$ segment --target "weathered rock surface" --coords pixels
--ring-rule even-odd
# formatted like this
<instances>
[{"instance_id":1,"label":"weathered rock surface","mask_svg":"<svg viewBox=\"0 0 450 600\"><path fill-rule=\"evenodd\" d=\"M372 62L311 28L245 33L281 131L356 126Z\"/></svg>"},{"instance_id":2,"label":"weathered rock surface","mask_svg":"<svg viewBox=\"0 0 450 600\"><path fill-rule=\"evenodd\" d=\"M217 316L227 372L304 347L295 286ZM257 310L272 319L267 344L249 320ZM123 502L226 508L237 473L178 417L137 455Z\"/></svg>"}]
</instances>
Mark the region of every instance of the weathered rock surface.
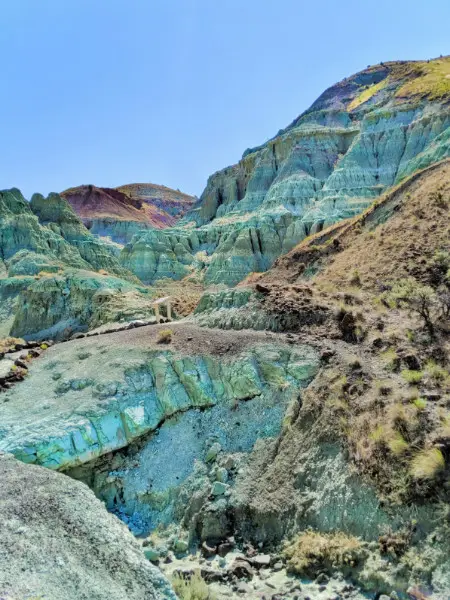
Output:
<instances>
[{"instance_id":1,"label":"weathered rock surface","mask_svg":"<svg viewBox=\"0 0 450 600\"><path fill-rule=\"evenodd\" d=\"M113 253L107 245L101 243L85 228L68 203L57 194L51 194L46 198L38 194L34 195L30 203L25 200L18 189L0 192L0 254L7 267L16 254L22 252L12 262L10 275L36 275L36 268L49 266L51 271L67 266L95 270L104 269L120 276L130 277L130 273L120 266ZM32 255L25 256L25 250ZM16 263L21 263L19 268Z\"/></svg>"},{"instance_id":2,"label":"weathered rock surface","mask_svg":"<svg viewBox=\"0 0 450 600\"><path fill-rule=\"evenodd\" d=\"M0 508L2 516L2 526L0 530L0 595L10 598L45 598L49 600L140 600L176 600L167 580L144 556L140 547L124 525L115 517L107 513L103 505L86 486L63 475L37 466L23 464L9 455L0 454L0 475L2 483L0 491Z\"/></svg>"},{"instance_id":3,"label":"weathered rock surface","mask_svg":"<svg viewBox=\"0 0 450 600\"><path fill-rule=\"evenodd\" d=\"M111 246L100 241L87 230L66 200L57 194L51 194L46 198L38 194L34 195L30 203L25 200L19 190L0 191L0 330L2 335L23 335L38 339L46 337L60 338L90 326L94 327L109 319L131 316L135 318L147 317L151 311L144 296L148 290L135 285L139 280L120 265ZM141 296L141 303L135 300ZM108 311L113 304L114 310Z\"/></svg>"},{"instance_id":4,"label":"weathered rock surface","mask_svg":"<svg viewBox=\"0 0 450 600\"><path fill-rule=\"evenodd\" d=\"M123 279L83 270L65 269L64 272L46 275L36 280L27 281L14 304L14 320L10 329L11 334L29 339L67 339L77 332L83 332L97 327L106 322L111 322L136 319L147 319L154 314L148 289L133 284ZM8 287L0 286L0 294L2 289L8 294Z\"/></svg>"},{"instance_id":5,"label":"weathered rock surface","mask_svg":"<svg viewBox=\"0 0 450 600\"><path fill-rule=\"evenodd\" d=\"M25 381L3 394L1 407L2 421L0 448L13 453L23 461L37 463L53 469L69 468L126 446L155 429L166 419L184 411L188 419L205 418L213 429L209 408L223 418L242 405L241 412L249 411L249 430L243 423L242 434L229 432L230 422L224 422L224 436L235 436L234 446L250 448L259 435L273 435L279 429L286 403L297 388L311 379L317 368L318 361L315 352L307 346L292 347L264 344L264 334L233 334L245 350L238 351L220 359L210 356L207 346L203 352L180 353L162 349L156 345L159 327L151 326L132 331L109 334L107 341L102 337L83 339L52 347L41 357L32 363ZM179 466L186 476L199 450L186 431L185 463L182 459ZM161 468L167 478L174 478L179 474L155 462L154 469ZM217 344L228 339L226 331L219 335L215 334ZM173 323L174 337L183 328Z\"/></svg>"},{"instance_id":6,"label":"weathered rock surface","mask_svg":"<svg viewBox=\"0 0 450 600\"><path fill-rule=\"evenodd\" d=\"M364 560L352 573L368 591L389 593L423 583L446 598L450 586L448 558L448 327L426 343L411 314L404 318L378 308L379 295L389 277L411 275L428 284L437 249L448 270L448 162L433 163L449 154L449 58L425 63L392 63L373 67L332 87L305 113L265 145L246 152L240 163L212 176L198 206L177 227L135 235L117 257L117 245L104 245L87 231L62 198L34 196L30 211L14 190L2 198L10 225L2 228L1 315L9 322L17 311L13 332L55 337L101 324L105 314L114 321L127 307L124 296L144 305L145 292L118 278L81 270L106 261L148 283L164 278L180 279L193 272L197 284L235 284L251 272L268 270L280 254L311 233L318 232L279 260L270 272L249 277L245 286L230 290L214 287L205 292L191 320L171 325L170 346L158 345L159 325L75 341L52 348L26 365L28 370L0 398L0 446L25 461L63 470L82 480L138 534L157 530L144 549L149 560L171 560L171 552L182 555L198 543L206 561L218 552L223 559L238 542L248 553L233 565L236 577L254 578L252 557L311 527L316 533L344 532L364 540ZM412 468L431 451L439 460L425 479ZM323 227L359 212L384 190L389 192L361 217L322 231ZM403 367L424 369L414 392L401 371ZM240 596L258 591L242 580L234 589ZM319 573L317 594L328 594L325 575ZM4 369L20 366L21 356L4 359ZM415 169L429 165L423 189ZM278 559L270 568L282 573L284 564ZM223 328L214 331L197 327L192 323ZM295 331L284 336L262 330ZM396 358L390 367L384 351ZM388 191L412 172L411 179ZM210 580L223 577L208 570Z\"/></svg>"}]
</instances>

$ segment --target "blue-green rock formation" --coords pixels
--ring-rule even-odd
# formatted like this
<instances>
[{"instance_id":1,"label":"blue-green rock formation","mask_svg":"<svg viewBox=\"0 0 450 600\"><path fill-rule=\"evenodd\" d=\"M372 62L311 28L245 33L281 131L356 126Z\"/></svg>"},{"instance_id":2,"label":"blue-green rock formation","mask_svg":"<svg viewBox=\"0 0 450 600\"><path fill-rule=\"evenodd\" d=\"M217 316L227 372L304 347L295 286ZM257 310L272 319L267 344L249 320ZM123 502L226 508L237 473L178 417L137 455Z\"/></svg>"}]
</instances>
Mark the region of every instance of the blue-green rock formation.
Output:
<instances>
[{"instance_id":1,"label":"blue-green rock formation","mask_svg":"<svg viewBox=\"0 0 450 600\"><path fill-rule=\"evenodd\" d=\"M250 426L249 435L254 442L259 434L274 435L279 428L287 402L298 387L307 383L317 371L318 361L315 351L306 346L292 347L257 343L235 356L218 358L207 354L186 355L158 349L147 342L143 349L136 340L124 342L123 334L110 334L104 342L100 337L53 347L29 369L29 375L22 384L5 393L2 399L2 424L0 434L0 450L11 452L25 462L35 463L54 469L64 469L78 465L129 445L133 441L154 430L168 417L193 409L209 409L220 404L234 410L242 402L252 402L261 422L260 427Z\"/></svg>"},{"instance_id":2,"label":"blue-green rock formation","mask_svg":"<svg viewBox=\"0 0 450 600\"><path fill-rule=\"evenodd\" d=\"M246 151L239 163L211 176L197 206L187 214L177 227L135 236L121 253L121 263L148 283L164 277L180 279L193 270L201 270L206 283L237 284L251 271L266 271L279 255L288 251L306 236L338 221L359 213L384 191L415 171L449 155L450 118L448 81L450 58L442 58L431 62L389 63L369 68L331 87L304 113L264 145Z\"/></svg>"},{"instance_id":3,"label":"blue-green rock formation","mask_svg":"<svg viewBox=\"0 0 450 600\"><path fill-rule=\"evenodd\" d=\"M17 188L0 192L0 312L1 322L0 335L4 336L9 334L36 337L60 337L65 330L69 334L102 323L102 304L108 292L116 297L127 293L137 295L148 292L141 286L136 286L140 281L119 263L113 247L99 240L87 230L66 200L57 194L51 194L46 198L36 193L28 203ZM122 302L122 308L126 311L126 302ZM117 305L116 317L120 311Z\"/></svg>"},{"instance_id":4,"label":"blue-green rock formation","mask_svg":"<svg viewBox=\"0 0 450 600\"><path fill-rule=\"evenodd\" d=\"M104 506L87 487L65 476L34 465L22 464L9 455L0 454L0 509L2 516L2 527L0 531L0 588L4 599L18 598L32 600L80 600L84 599L109 600L177 600L168 581L145 557L140 546L124 525L106 511Z\"/></svg>"}]
</instances>

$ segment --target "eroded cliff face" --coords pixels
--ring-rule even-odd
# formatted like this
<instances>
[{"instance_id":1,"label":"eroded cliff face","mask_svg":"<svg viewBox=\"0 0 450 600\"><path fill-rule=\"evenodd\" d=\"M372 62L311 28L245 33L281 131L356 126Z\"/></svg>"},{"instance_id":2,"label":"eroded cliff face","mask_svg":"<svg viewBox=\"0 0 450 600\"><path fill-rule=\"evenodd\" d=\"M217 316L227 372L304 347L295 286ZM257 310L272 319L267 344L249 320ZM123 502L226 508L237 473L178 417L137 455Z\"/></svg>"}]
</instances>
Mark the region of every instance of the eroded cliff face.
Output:
<instances>
[{"instance_id":1,"label":"eroded cliff face","mask_svg":"<svg viewBox=\"0 0 450 600\"><path fill-rule=\"evenodd\" d=\"M330 356L337 355L344 361L352 345L337 341L318 357L317 336L273 334L267 332L208 330L186 322L172 324L172 342L167 348L157 343L162 326L153 326L55 345L30 364L27 377L2 395L0 449L11 452L22 461L61 471L87 484L105 504L139 536L152 534L144 553L155 562L173 552L182 557L202 544L213 549L233 537L233 544L251 543L273 551L283 540L310 528L323 533L341 531L360 538L362 562L348 568L363 588L377 592L404 591L415 581L431 581L437 590L447 590L449 579L444 506L430 502L397 505L381 501L376 488L350 468L349 457L338 432L343 416L333 412L340 399L319 409L325 390L335 393L335 379L340 381L344 363L335 365L335 376L327 366ZM378 549L378 539L391 530L393 538L408 534L409 553L395 558ZM363 370L354 371L349 382L353 389L367 377L366 371L379 369L374 358ZM239 301L230 297L216 310L239 310Z\"/></svg>"},{"instance_id":2,"label":"eroded cliff face","mask_svg":"<svg viewBox=\"0 0 450 600\"><path fill-rule=\"evenodd\" d=\"M46 198L36 193L28 203L17 189L0 192L0 311L2 335L34 336L38 339L48 336L58 339L103 323L101 313L112 298L117 306L116 316L129 314L134 302L128 302L132 296L141 296L143 307L146 303L146 289L139 285L139 280L129 271L119 264L114 248L93 236L80 220L65 199L57 194L51 194ZM135 319L142 312L135 306Z\"/></svg>"},{"instance_id":3,"label":"eroded cliff face","mask_svg":"<svg viewBox=\"0 0 450 600\"><path fill-rule=\"evenodd\" d=\"M116 277L85 270L66 269L61 272L47 275L36 279L24 277L18 278L20 285L13 287L9 285L10 279L0 283L0 292L4 291L5 299L10 301L13 318L10 330L10 335L37 340L49 339L64 340L77 333L82 333L108 322L131 321L137 319L154 319L154 311L148 289ZM14 291L17 295L13 303L12 298Z\"/></svg>"},{"instance_id":4,"label":"eroded cliff face","mask_svg":"<svg viewBox=\"0 0 450 600\"><path fill-rule=\"evenodd\" d=\"M448 59L429 63L399 63L372 68L331 88L301 117L264 146L247 152L239 164L211 177L201 203L181 227L136 236L120 255L122 266L150 282L164 277L181 278L196 270L206 283L236 283L251 270L267 270L279 255L312 231L318 232L280 259L270 272L247 279L245 287L206 291L191 318L168 326L154 326L75 340L20 359L25 373L7 384L1 396L0 449L11 452L22 461L64 472L85 482L137 534L153 533L144 552L153 561L201 547L212 555L222 544L254 544L273 552L284 539L299 535L346 534L361 548L360 563L339 565L355 580L374 593L405 594L411 585L428 585L439 600L450 590L448 486L450 468L448 304L442 305L432 338L423 331L420 320L380 294L403 277L414 277L417 285L431 285L426 292L435 312L441 292L448 294L448 168L448 160L417 174L415 170L449 154ZM1 316L11 317L15 295L20 294L14 332L53 335L65 322L70 328L92 327L123 310L118 299L128 297L148 309L148 295L132 282L92 271L97 254L95 241L60 197L34 197L30 209L15 190L0 196L5 217L1 225ZM388 192L362 215L322 232L322 227L360 211L386 188ZM427 80L431 71L439 74L437 88ZM320 557L312 575L324 576ZM410 173L415 175L389 192L389 188ZM14 355L1 366L12 369Z\"/></svg>"},{"instance_id":5,"label":"eroded cliff face","mask_svg":"<svg viewBox=\"0 0 450 600\"><path fill-rule=\"evenodd\" d=\"M152 282L162 277L182 278L192 269L203 271L205 283L236 284L250 272L267 270L279 255L288 251L308 235L360 212L385 190L413 172L449 155L450 148L448 140L450 123L449 92L446 79L450 71L450 60L446 58L426 63L391 63L370 68L349 78L330 88L302 115L263 146L246 151L240 162L211 176L197 206L184 219L187 225L162 232L152 232L135 237L122 252L121 261L144 281ZM423 82L427 83L430 71L436 72L437 83L423 91ZM189 228L193 224L199 226L193 235Z\"/></svg>"},{"instance_id":6,"label":"eroded cliff face","mask_svg":"<svg viewBox=\"0 0 450 600\"><path fill-rule=\"evenodd\" d=\"M46 198L39 194L34 195L28 204L18 189L0 191L0 255L8 275L34 275L38 273L37 269L53 272L68 266L89 270L103 269L122 277L132 279L132 275L119 264L112 249L95 238L83 225L67 202L57 194L51 194Z\"/></svg>"},{"instance_id":7,"label":"eroded cliff face","mask_svg":"<svg viewBox=\"0 0 450 600\"><path fill-rule=\"evenodd\" d=\"M137 283L151 284L167 278L177 280L192 276L198 284L206 287L223 284L234 286L250 273L267 271L277 259L306 237L341 220L359 213L383 192L412 173L449 155L450 126L449 91L450 59L446 58L423 63L391 63L370 68L331 87L309 109L267 143L245 152L241 162L211 176L198 204L174 227L157 229L162 223L171 224L192 204L192 198L164 187L141 184L110 190L84 186L67 191L64 198L53 193L46 199L36 194L29 205L17 190L2 193L0 236L2 263L1 294L5 299L2 309L5 318L3 330L21 335L33 336L42 331L75 332L91 326L95 305L79 311L70 300L59 303L56 311L49 303L53 288L60 286L57 273L68 268L82 269L86 272L74 280L72 273L61 274L70 283L61 289L73 289L73 298L83 280L81 295L91 305L93 294L88 289L120 289L119 283L100 282L97 275L87 282L87 271L98 271ZM34 284L29 278L43 275L53 280ZM98 239L105 236L126 243L125 247ZM155 224L151 218L164 213L168 218ZM91 231L86 228L67 200L71 201ZM37 326L44 312L45 327ZM46 307L38 311L37 298ZM29 289L28 300L21 291Z\"/></svg>"}]
</instances>

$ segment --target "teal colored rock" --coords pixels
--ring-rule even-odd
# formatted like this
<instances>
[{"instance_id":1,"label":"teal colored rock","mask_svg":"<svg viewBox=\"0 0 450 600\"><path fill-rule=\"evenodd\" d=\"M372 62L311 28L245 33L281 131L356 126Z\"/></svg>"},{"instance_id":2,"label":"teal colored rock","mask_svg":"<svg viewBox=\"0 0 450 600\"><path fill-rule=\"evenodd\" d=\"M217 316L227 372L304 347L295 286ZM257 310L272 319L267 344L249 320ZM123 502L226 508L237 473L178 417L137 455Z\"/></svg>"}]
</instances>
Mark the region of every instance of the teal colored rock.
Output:
<instances>
[{"instance_id":1,"label":"teal colored rock","mask_svg":"<svg viewBox=\"0 0 450 600\"><path fill-rule=\"evenodd\" d=\"M149 318L154 314L150 298L146 297L146 291L125 280L88 271L67 269L58 273L45 275L38 279L30 278L25 279L27 285L22 286L17 294L13 308L14 320L11 326L11 335L33 339L65 339L76 332L94 328L106 322L122 321L128 315L129 321L133 318ZM0 279L0 291L2 287Z\"/></svg>"},{"instance_id":2,"label":"teal colored rock","mask_svg":"<svg viewBox=\"0 0 450 600\"><path fill-rule=\"evenodd\" d=\"M86 329L92 320L98 324L106 321L99 314L102 310L100 304L92 299L98 289L114 288L115 292L137 290L132 284L138 283L137 278L120 265L111 247L94 237L83 225L67 202L57 194L51 194L46 198L36 193L29 204L17 189L0 191L0 286L4 300L0 313L3 317L1 330L3 335L18 335L33 336L42 332L42 336L61 337L63 331L71 332ZM127 298L121 304L127 313ZM108 280L106 273L116 275ZM97 271L103 273L103 280Z\"/></svg>"},{"instance_id":3,"label":"teal colored rock","mask_svg":"<svg viewBox=\"0 0 450 600\"><path fill-rule=\"evenodd\" d=\"M226 483L228 480L228 471L224 467L221 467L217 468L214 475L216 482Z\"/></svg>"},{"instance_id":4,"label":"teal colored rock","mask_svg":"<svg viewBox=\"0 0 450 600\"><path fill-rule=\"evenodd\" d=\"M173 545L173 548L176 553L186 553L189 547L188 541L185 539L176 539Z\"/></svg>"},{"instance_id":5,"label":"teal colored rock","mask_svg":"<svg viewBox=\"0 0 450 600\"><path fill-rule=\"evenodd\" d=\"M208 450L206 453L205 458L205 462L213 462L217 457L221 450L221 446L219 443L215 442Z\"/></svg>"},{"instance_id":6,"label":"teal colored rock","mask_svg":"<svg viewBox=\"0 0 450 600\"><path fill-rule=\"evenodd\" d=\"M8 275L12 277L28 275L37 275L42 272L49 273L56 273L64 268L64 264L61 260L53 259L48 256L27 250L23 249L16 252L8 262Z\"/></svg>"},{"instance_id":7,"label":"teal colored rock","mask_svg":"<svg viewBox=\"0 0 450 600\"><path fill-rule=\"evenodd\" d=\"M29 204L18 190L14 189L0 192L0 252L2 257L10 266L11 274L22 274L33 275L41 262L44 269L47 265L51 268L68 266L77 268L98 270L102 269L129 279L132 275L119 264L114 254L108 245L101 242L90 233L78 218L68 203L57 194L51 194L46 198L36 193ZM31 253L26 256L24 252Z\"/></svg>"},{"instance_id":8,"label":"teal colored rock","mask_svg":"<svg viewBox=\"0 0 450 600\"><path fill-rule=\"evenodd\" d=\"M229 486L225 483L219 481L215 481L212 486L211 491L211 495L214 496L221 496L225 494L225 493L229 488Z\"/></svg>"},{"instance_id":9,"label":"teal colored rock","mask_svg":"<svg viewBox=\"0 0 450 600\"><path fill-rule=\"evenodd\" d=\"M19 251L26 250L45 256L51 259L58 259L67 265L80 268L89 268L88 264L82 258L78 250L65 241L63 237L54 232L51 228L41 226L37 218L32 212L29 205L23 197L19 190L14 189L0 192L0 249L3 260L8 261Z\"/></svg>"},{"instance_id":10,"label":"teal colored rock","mask_svg":"<svg viewBox=\"0 0 450 600\"><path fill-rule=\"evenodd\" d=\"M9 278L0 278L0 337L8 337L13 324L19 296L28 286L34 282L34 278L27 276L17 276Z\"/></svg>"},{"instance_id":11,"label":"teal colored rock","mask_svg":"<svg viewBox=\"0 0 450 600\"><path fill-rule=\"evenodd\" d=\"M161 557L160 554L157 549L151 548L146 548L144 551L144 555L149 561L154 562L158 562Z\"/></svg>"},{"instance_id":12,"label":"teal colored rock","mask_svg":"<svg viewBox=\"0 0 450 600\"><path fill-rule=\"evenodd\" d=\"M49 228L64 239L78 250L82 258L92 267L96 270L102 269L128 279L131 275L128 271L119 265L115 253L110 245L102 242L92 235L78 217L66 199L52 192L46 199L41 194L34 194L30 203L30 208L38 218L41 225Z\"/></svg>"},{"instance_id":13,"label":"teal colored rock","mask_svg":"<svg viewBox=\"0 0 450 600\"><path fill-rule=\"evenodd\" d=\"M52 347L31 365L26 380L4 394L5 401L2 405L2 427L0 433L0 449L12 453L25 462L33 462L55 469L72 467L128 445L134 440L154 430L169 417L198 409L208 412L219 405L232 412L241 404L249 406L250 411L267 404L280 413L277 419L254 427L262 437L278 430L286 401L294 390L305 385L314 375L318 367L318 358L312 349L305 346L291 347L256 344L253 348L224 361L212 356L180 356L166 350L154 349L142 350L139 345L128 347L126 353L120 344L111 346L99 336ZM222 442L216 441L200 450L205 461L214 462L221 451ZM284 371L284 385L281 393L279 384L280 370ZM42 399L37 403L36 394Z\"/></svg>"},{"instance_id":14,"label":"teal colored rock","mask_svg":"<svg viewBox=\"0 0 450 600\"><path fill-rule=\"evenodd\" d=\"M0 532L0 547L9 551L0 553L0 586L3 598L66 600L94 599L99 600L177 600L168 579L144 557L141 546L124 524L108 512L103 504L88 487L64 475L33 465L24 464L3 453L0 457L0 506L3 522Z\"/></svg>"}]
</instances>

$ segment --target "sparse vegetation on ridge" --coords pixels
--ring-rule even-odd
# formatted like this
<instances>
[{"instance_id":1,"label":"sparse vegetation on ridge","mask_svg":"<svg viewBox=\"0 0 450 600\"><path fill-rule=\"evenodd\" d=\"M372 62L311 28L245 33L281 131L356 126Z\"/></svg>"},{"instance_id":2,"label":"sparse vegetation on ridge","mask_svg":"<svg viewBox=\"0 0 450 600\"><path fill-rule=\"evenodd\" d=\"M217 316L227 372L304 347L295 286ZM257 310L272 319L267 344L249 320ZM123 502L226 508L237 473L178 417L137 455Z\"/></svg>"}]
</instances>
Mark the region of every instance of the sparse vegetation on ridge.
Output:
<instances>
[{"instance_id":1,"label":"sparse vegetation on ridge","mask_svg":"<svg viewBox=\"0 0 450 600\"><path fill-rule=\"evenodd\" d=\"M420 97L421 98L425 97L432 100L448 98L450 95L450 57L444 57L430 62L422 61L413 64L411 70L408 74L410 80L405 82L396 92L396 96L399 98Z\"/></svg>"}]
</instances>

